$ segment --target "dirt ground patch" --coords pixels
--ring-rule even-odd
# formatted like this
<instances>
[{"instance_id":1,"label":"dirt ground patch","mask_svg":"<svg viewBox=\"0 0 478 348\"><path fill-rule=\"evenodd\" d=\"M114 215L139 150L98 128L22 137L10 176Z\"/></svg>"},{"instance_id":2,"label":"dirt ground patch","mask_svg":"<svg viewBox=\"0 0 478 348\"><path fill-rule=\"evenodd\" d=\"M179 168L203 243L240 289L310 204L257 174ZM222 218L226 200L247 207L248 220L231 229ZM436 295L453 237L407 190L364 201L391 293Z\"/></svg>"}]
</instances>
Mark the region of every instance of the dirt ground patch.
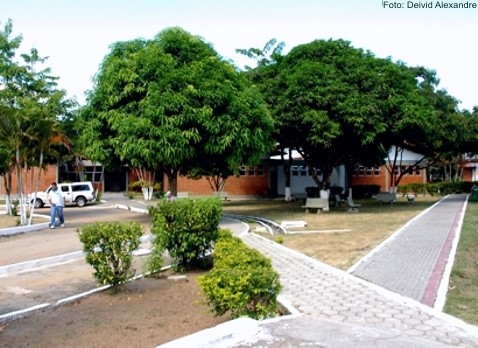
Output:
<instances>
[{"instance_id":1,"label":"dirt ground patch","mask_svg":"<svg viewBox=\"0 0 478 348\"><path fill-rule=\"evenodd\" d=\"M190 271L185 274L186 279L172 280L165 275L155 278L143 278L128 284L115 294L108 290L89 296L70 304L35 312L24 318L0 324L0 346L5 347L118 347L153 347L229 320L227 316L215 317L209 312L209 308L202 303L203 297L199 291L196 279L204 271Z\"/></svg>"}]
</instances>

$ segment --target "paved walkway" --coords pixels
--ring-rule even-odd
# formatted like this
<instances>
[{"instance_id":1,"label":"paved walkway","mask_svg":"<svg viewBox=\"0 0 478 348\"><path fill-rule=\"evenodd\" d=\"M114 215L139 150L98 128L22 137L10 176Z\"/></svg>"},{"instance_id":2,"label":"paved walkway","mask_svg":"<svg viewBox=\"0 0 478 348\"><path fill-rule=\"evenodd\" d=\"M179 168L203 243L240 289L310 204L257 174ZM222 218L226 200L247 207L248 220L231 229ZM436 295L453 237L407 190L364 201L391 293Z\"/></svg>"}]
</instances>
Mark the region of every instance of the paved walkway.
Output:
<instances>
[{"instance_id":1,"label":"paved walkway","mask_svg":"<svg viewBox=\"0 0 478 348\"><path fill-rule=\"evenodd\" d=\"M407 224L350 270L352 274L399 294L409 297L430 306L435 306L440 283L443 277L454 239L460 228L459 224L462 218L466 201L466 194L449 196L421 214ZM441 309L442 302L437 305Z\"/></svg>"},{"instance_id":2,"label":"paved walkway","mask_svg":"<svg viewBox=\"0 0 478 348\"><path fill-rule=\"evenodd\" d=\"M474 327L419 302L329 266L260 236L247 233L247 229L230 220L230 225L246 244L260 251L271 258L274 268L278 271L283 287L281 298L295 314L291 316L263 322L255 326L249 319L241 320L235 324L228 323L222 327L200 333L168 344L162 347L182 347L191 344L196 347L257 347L295 347L301 345L309 345L321 347L428 347L478 347L478 328ZM387 245L397 244L389 258L384 256L387 249L383 247L364 260L353 272L358 274L361 269L371 269L379 257L383 257L381 271L375 278L372 270L368 273L370 280L380 282L389 271L392 279L395 271L404 275L397 274L397 284L406 284L407 276L410 283L419 285L419 292L422 297L436 273L436 264L444 259L443 251L449 243L450 233L454 234L459 221L458 217L465 202L465 195L456 195L448 198L412 221L406 228L398 233ZM421 255L414 265L416 272L406 274L406 269L410 269L408 259L412 258L406 248L410 245L414 255ZM403 266L404 271L396 271Z\"/></svg>"},{"instance_id":3,"label":"paved walkway","mask_svg":"<svg viewBox=\"0 0 478 348\"><path fill-rule=\"evenodd\" d=\"M280 297L281 302L291 311L292 315L260 322L249 319L238 319L167 344L163 347L293 347L308 345L318 347L447 347L478 347L478 329L419 302L430 292L436 291L436 278L441 276L439 270L446 268L438 265L446 260L450 252L449 246L460 223L460 212L465 200L464 194L448 198L414 220L351 270L352 274L341 271L262 237L248 233L248 225L232 219L222 219L221 226L230 229L248 245L259 250L271 258L274 268L278 271L283 287ZM146 208L145 204L126 200L120 196L107 197L110 204L116 203L121 207L139 211ZM407 280L419 286L418 295L412 295L398 290ZM387 272L396 277L397 288L392 288L389 280L385 286ZM381 271L369 271L373 267L378 267L381 262ZM368 279L368 281L358 278L355 274ZM414 257L418 257L415 262L409 261ZM384 256L387 250L389 257Z\"/></svg>"}]
</instances>

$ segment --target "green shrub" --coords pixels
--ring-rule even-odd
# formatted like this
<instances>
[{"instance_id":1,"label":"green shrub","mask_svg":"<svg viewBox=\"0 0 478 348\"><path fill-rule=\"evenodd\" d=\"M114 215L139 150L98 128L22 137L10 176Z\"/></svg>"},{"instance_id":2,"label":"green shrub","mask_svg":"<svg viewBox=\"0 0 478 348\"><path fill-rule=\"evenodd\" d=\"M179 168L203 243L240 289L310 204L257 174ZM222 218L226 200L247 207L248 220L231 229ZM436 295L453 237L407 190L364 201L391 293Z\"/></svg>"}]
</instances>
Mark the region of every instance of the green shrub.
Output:
<instances>
[{"instance_id":1,"label":"green shrub","mask_svg":"<svg viewBox=\"0 0 478 348\"><path fill-rule=\"evenodd\" d=\"M147 187L151 186L151 182L147 181L140 180L132 182L128 186L128 191L137 192L139 193L142 192L142 188L143 186ZM161 184L158 182L154 182L153 184L152 182L153 189L154 191L158 191L161 190Z\"/></svg>"},{"instance_id":2,"label":"green shrub","mask_svg":"<svg viewBox=\"0 0 478 348\"><path fill-rule=\"evenodd\" d=\"M443 181L445 182L427 183L413 183L405 185L400 185L398 188L398 193L404 194L408 193L423 194L423 195L428 194L433 196L438 195L445 195L459 193L469 193L472 185L477 182L455 181Z\"/></svg>"},{"instance_id":3,"label":"green shrub","mask_svg":"<svg viewBox=\"0 0 478 348\"><path fill-rule=\"evenodd\" d=\"M149 263L154 265L156 258L162 258L162 254L166 250L173 259L177 266L185 267L189 263L198 264L211 249L212 245L218 237L218 228L221 217L222 209L222 205L220 199L216 197L209 198L189 199L177 199L170 202L164 201L159 202L157 206L150 208L150 214L152 217L153 249Z\"/></svg>"},{"instance_id":4,"label":"green shrub","mask_svg":"<svg viewBox=\"0 0 478 348\"><path fill-rule=\"evenodd\" d=\"M273 269L270 260L255 250L249 248L239 239L225 233L221 233L220 237L215 245L213 257L214 265L211 271L206 275L198 278L199 286L205 295L206 301L215 315L221 315L229 311L233 318L246 316L256 319L262 319L273 316L277 313L278 306L277 297L281 289L278 275Z\"/></svg>"},{"instance_id":5,"label":"green shrub","mask_svg":"<svg viewBox=\"0 0 478 348\"><path fill-rule=\"evenodd\" d=\"M134 270L132 269L133 251L139 247L142 229L139 223L132 222L128 223L120 222L98 222L93 224L87 225L82 227L77 230L80 240L83 244L83 250L86 255L86 260L94 269L94 276L100 284L107 284L116 286L130 279L134 276Z\"/></svg>"},{"instance_id":6,"label":"green shrub","mask_svg":"<svg viewBox=\"0 0 478 348\"><path fill-rule=\"evenodd\" d=\"M12 216L18 216L19 214L19 203L20 203L17 199L15 202L14 200L11 208L12 214Z\"/></svg>"},{"instance_id":7,"label":"green shrub","mask_svg":"<svg viewBox=\"0 0 478 348\"><path fill-rule=\"evenodd\" d=\"M398 193L403 194L405 194L426 195L428 193L427 190L427 184L421 183L409 183L411 184L402 185L398 186L397 191Z\"/></svg>"}]
</instances>

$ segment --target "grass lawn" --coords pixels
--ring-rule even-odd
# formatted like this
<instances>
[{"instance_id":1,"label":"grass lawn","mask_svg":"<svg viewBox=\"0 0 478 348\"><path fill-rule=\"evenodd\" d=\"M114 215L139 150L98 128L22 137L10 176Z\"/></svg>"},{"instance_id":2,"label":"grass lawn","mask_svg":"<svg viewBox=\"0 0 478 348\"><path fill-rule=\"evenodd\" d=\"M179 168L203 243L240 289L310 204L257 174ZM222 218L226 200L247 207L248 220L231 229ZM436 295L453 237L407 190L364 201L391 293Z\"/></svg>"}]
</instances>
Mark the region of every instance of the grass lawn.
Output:
<instances>
[{"instance_id":1,"label":"grass lawn","mask_svg":"<svg viewBox=\"0 0 478 348\"><path fill-rule=\"evenodd\" d=\"M385 204L381 205L374 200L362 200L356 202L362 204L359 213L349 213L346 206L338 207L332 207L330 212L316 214L312 213L306 214L301 202L290 202L265 200L254 203L237 201L225 202L223 212L236 214L258 216L263 217L278 223L284 220L300 220L308 222L306 228L289 230L294 233L280 237L281 242L286 246L341 269L346 270L408 221L437 201L439 197L417 197L415 204L409 204L405 198L400 198L395 205ZM277 237L264 233L264 236L278 240Z\"/></svg>"},{"instance_id":2,"label":"grass lawn","mask_svg":"<svg viewBox=\"0 0 478 348\"><path fill-rule=\"evenodd\" d=\"M478 202L469 202L463 224L460 241L458 245L455 261L452 271L447 298L444 310L445 312L460 318L474 325L478 325L478 261L477 257L478 245Z\"/></svg>"},{"instance_id":3,"label":"grass lawn","mask_svg":"<svg viewBox=\"0 0 478 348\"><path fill-rule=\"evenodd\" d=\"M0 229L5 228L17 227L20 223L20 217L18 216L9 216L2 214L0 214ZM47 222L50 220L44 218L34 217L32 222L33 224L38 223L42 223Z\"/></svg>"}]
</instances>

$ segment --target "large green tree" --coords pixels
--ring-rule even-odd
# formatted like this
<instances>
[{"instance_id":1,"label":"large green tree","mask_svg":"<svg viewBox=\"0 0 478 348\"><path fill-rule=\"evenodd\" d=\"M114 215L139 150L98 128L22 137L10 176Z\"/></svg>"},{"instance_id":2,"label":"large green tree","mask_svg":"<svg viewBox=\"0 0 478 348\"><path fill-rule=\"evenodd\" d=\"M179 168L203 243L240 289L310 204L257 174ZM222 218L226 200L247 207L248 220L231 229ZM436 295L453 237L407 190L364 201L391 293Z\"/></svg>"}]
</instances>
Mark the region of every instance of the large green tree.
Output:
<instances>
[{"instance_id":1,"label":"large green tree","mask_svg":"<svg viewBox=\"0 0 478 348\"><path fill-rule=\"evenodd\" d=\"M237 166L256 161L271 149L272 119L259 95L245 78L228 62L218 55L212 47L200 38L192 35L179 28L170 28L161 32L152 40L141 39L113 44L111 51L105 58L95 80L95 85L87 100L87 105L81 113L80 119L85 129L83 140L86 145L86 155L92 159L107 164L119 161L132 167L163 171L168 177L171 191L175 194L177 190L177 175L195 173L225 176Z\"/></svg>"},{"instance_id":2,"label":"large green tree","mask_svg":"<svg viewBox=\"0 0 478 348\"><path fill-rule=\"evenodd\" d=\"M258 67L256 72L250 75L259 86L275 117L278 125L277 141L287 147L299 151L307 164L318 186L326 184L334 167L339 164L346 164L350 172L354 162L371 163L383 160L383 147L387 150L391 145L404 144L411 139L417 142L423 140L427 128L436 120L433 106L428 103L417 82L416 73L402 63L376 57L370 52L352 47L349 42L342 40L317 40L310 43L298 46L282 57L276 57L276 63ZM321 169L322 180L320 180L318 169Z\"/></svg>"}]
</instances>

